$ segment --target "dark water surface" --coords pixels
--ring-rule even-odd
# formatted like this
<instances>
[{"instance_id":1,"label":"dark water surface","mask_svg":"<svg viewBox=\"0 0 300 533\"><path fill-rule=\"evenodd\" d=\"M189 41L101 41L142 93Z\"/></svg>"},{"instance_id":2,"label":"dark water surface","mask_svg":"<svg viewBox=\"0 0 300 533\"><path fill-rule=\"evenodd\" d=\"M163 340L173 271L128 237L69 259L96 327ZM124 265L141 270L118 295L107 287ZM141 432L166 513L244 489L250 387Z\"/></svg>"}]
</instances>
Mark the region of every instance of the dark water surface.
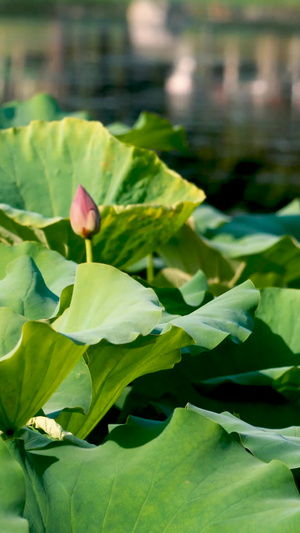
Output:
<instances>
[{"instance_id":1,"label":"dark water surface","mask_svg":"<svg viewBox=\"0 0 300 533\"><path fill-rule=\"evenodd\" d=\"M106 123L121 121L132 124L142 109L156 112L186 127L192 148L191 157L167 156L167 163L206 190L210 202L224 209L236 206L247 207L258 211L279 207L300 193L300 9L247 7L242 9L225 8L224 4L213 2L206 8L198 2L171 3L166 0L134 0L130 2L111 2L90 6L58 5L45 13L43 7L15 12L0 10L0 97L2 102L30 97L38 91L46 91L57 98L61 106L68 110L85 109L94 118Z\"/></svg>"}]
</instances>

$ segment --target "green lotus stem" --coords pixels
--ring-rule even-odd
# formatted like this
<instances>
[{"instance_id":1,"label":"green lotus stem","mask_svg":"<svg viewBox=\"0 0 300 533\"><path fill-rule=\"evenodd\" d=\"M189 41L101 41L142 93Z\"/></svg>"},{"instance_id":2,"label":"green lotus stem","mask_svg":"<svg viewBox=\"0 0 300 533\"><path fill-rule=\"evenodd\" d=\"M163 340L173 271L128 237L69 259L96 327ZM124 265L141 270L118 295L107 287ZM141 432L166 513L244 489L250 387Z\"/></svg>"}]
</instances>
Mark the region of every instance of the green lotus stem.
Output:
<instances>
[{"instance_id":1,"label":"green lotus stem","mask_svg":"<svg viewBox=\"0 0 300 533\"><path fill-rule=\"evenodd\" d=\"M92 240L91 238L87 238L85 239L86 255L86 262L88 263L92 263L93 261L93 253L92 244Z\"/></svg>"},{"instance_id":2,"label":"green lotus stem","mask_svg":"<svg viewBox=\"0 0 300 533\"><path fill-rule=\"evenodd\" d=\"M153 256L153 254L152 253L147 256L147 281L150 285L153 282L154 276Z\"/></svg>"}]
</instances>

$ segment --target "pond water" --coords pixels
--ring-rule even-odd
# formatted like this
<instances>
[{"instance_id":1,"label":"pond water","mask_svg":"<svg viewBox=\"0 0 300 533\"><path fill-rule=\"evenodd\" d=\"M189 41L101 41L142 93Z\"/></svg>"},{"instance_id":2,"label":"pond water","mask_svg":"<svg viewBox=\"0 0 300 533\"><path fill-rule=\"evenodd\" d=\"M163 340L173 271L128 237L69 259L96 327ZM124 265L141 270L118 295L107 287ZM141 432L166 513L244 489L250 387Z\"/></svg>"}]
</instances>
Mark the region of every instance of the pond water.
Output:
<instances>
[{"instance_id":1,"label":"pond water","mask_svg":"<svg viewBox=\"0 0 300 533\"><path fill-rule=\"evenodd\" d=\"M171 166L206 190L209 201L223 209L245 207L260 211L279 207L300 193L300 9L277 8L269 9L259 7L229 8L224 4L212 2L204 7L200 2L169 2L165 0L134 0L130 2L107 2L91 6L76 6L69 3L56 5L45 13L41 3L33 11L0 9L0 97L2 102L30 97L38 91L45 91L56 97L62 107L68 110L86 109L93 118L106 122L121 121L132 124L142 109L156 112L186 127L192 149L190 157L167 156L166 160Z\"/></svg>"}]
</instances>

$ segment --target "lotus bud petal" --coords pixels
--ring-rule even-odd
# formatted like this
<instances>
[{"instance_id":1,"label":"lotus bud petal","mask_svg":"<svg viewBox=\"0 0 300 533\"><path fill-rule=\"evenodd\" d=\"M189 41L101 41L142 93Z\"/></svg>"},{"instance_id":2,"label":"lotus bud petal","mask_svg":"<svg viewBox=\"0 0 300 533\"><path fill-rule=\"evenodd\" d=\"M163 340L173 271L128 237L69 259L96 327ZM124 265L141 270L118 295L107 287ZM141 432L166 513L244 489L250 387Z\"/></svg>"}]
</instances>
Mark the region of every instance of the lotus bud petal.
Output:
<instances>
[{"instance_id":1,"label":"lotus bud petal","mask_svg":"<svg viewBox=\"0 0 300 533\"><path fill-rule=\"evenodd\" d=\"M91 197L83 187L79 184L70 210L70 221L73 231L78 235L86 239L90 239L94 235L98 233L100 229L100 214L97 206Z\"/></svg>"}]
</instances>

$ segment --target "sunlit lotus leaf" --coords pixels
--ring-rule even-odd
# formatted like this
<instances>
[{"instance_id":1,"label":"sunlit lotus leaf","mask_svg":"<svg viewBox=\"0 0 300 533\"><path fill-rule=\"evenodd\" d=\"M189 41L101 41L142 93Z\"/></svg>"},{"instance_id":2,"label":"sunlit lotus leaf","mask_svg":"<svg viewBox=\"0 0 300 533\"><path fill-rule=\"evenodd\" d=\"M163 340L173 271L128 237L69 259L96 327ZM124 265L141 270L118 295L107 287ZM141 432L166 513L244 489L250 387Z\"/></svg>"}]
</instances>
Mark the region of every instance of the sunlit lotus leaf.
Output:
<instances>
[{"instance_id":1,"label":"sunlit lotus leaf","mask_svg":"<svg viewBox=\"0 0 300 533\"><path fill-rule=\"evenodd\" d=\"M15 430L22 425L49 401L51 394L56 393L45 408L47 412L57 413L64 408L80 411L88 409L91 399L90 369L82 375L82 371L77 367L69 374L89 344L96 344L95 350L98 354L97 367L100 376L104 375L106 362L98 356L103 352L98 343L103 339L115 345L130 343L139 337L150 333L160 319L162 309L154 292L144 287L128 275L119 271L112 266L93 263L78 266L73 295L69 307L53 324L60 334L46 324L34 322L26 322L22 331L23 319L11 310L3 307L3 328L4 338L8 337L7 342L3 341L3 351L8 343L12 351L3 355L0 365L0 428ZM156 360L152 353L150 364L141 365L140 357L136 357L134 363L125 361L125 369L120 377L118 368L113 390L106 395L104 408L112 404L116 397L135 375L141 375L145 372L172 366L180 357L181 342L174 356L175 347L171 348L172 356L164 355L165 348L159 351L160 360ZM79 384L78 377L84 389L77 397L76 394ZM181 336L187 338L185 346L193 342L183 331ZM116 356L117 359L124 354L120 351ZM22 257L15 261L24 261Z\"/></svg>"},{"instance_id":2,"label":"sunlit lotus leaf","mask_svg":"<svg viewBox=\"0 0 300 533\"><path fill-rule=\"evenodd\" d=\"M201 531L230 533L234 531L279 533L297 531L300 523L300 497L292 475L287 466L280 461L273 461L267 464L252 456L232 436L227 434L216 422L207 419L196 412L178 409L168 422L130 420L128 425L115 428L102 446L86 449L64 443L38 450L28 451L18 458L24 467L28 487L26 507L26 514L31 524L42 524L46 531L64 532L69 530L79 533L85 530L90 531L125 533L153 531L171 533L175 531L190 532Z\"/></svg>"},{"instance_id":3,"label":"sunlit lotus leaf","mask_svg":"<svg viewBox=\"0 0 300 533\"><path fill-rule=\"evenodd\" d=\"M54 324L55 328L71 338L96 344L89 348L87 353L93 386L93 397L91 407L87 415L63 413L58 420L62 426L81 438L85 437L102 417L126 386L132 381L140 376L172 367L180 360L180 349L197 343L197 351L212 349L229 335L236 342L243 342L251 332L253 324L253 314L258 302L259 295L250 281L203 306L198 310L177 318L164 312L162 321L168 318L170 323L157 325L153 333L144 339L140 337L131 345L115 346L104 342L97 344L101 336L114 344L124 338L122 314L121 306L126 304L125 290L122 291L124 302L115 305L114 312L117 318L115 323L109 317L109 312L105 306L102 311L100 304L90 308L93 319L99 323L99 327L89 331L84 326L90 323L88 291L78 289L84 286L88 289L88 279L93 278L93 291L96 291L95 276L91 276L91 266L104 274L99 277L99 286L97 293L101 299L100 284L109 287L105 274L105 267L112 274L115 268L103 265L80 265L77 294L75 284L73 305ZM107 328L107 324L102 321L102 312L108 317L107 321L116 324L113 334ZM187 306L182 306L182 295L178 307L185 311ZM126 328L128 342L133 340ZM129 318L129 309L125 314ZM86 273L88 278L83 282ZM151 376L155 381L155 373Z\"/></svg>"},{"instance_id":4,"label":"sunlit lotus leaf","mask_svg":"<svg viewBox=\"0 0 300 533\"><path fill-rule=\"evenodd\" d=\"M165 166L153 152L127 145L114 138L100 123L83 121L79 119L65 119L60 122L45 123L36 121L26 127L4 130L0 134L0 203L0 240L9 243L24 240L38 240L72 259L80 261L84 256L84 242L72 232L68 220L71 203L78 185L82 184L100 208L102 219L102 230L95 239L95 259L112 263L119 267L135 263L162 242L166 242L181 226L204 197L203 191L182 179L179 175Z\"/></svg>"},{"instance_id":5,"label":"sunlit lotus leaf","mask_svg":"<svg viewBox=\"0 0 300 533\"><path fill-rule=\"evenodd\" d=\"M126 274L109 265L92 263L77 266L76 278L70 307L53 323L53 327L58 331L78 342L86 344L97 344L100 340L105 339L113 344L123 344L133 341L140 335L146 335L150 333L160 319L162 310L154 290L145 288Z\"/></svg>"}]
</instances>

